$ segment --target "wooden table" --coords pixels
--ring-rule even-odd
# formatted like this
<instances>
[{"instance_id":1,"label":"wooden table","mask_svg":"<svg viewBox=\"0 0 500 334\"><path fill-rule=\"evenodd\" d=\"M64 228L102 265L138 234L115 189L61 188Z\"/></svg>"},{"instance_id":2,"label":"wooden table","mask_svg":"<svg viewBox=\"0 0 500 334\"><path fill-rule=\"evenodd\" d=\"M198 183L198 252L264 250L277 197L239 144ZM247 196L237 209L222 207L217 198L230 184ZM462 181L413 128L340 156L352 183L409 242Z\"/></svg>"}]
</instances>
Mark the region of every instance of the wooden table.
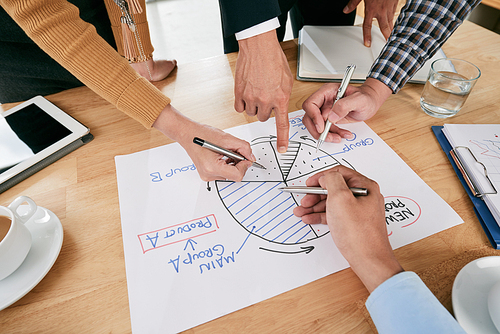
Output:
<instances>
[{"instance_id":1,"label":"wooden table","mask_svg":"<svg viewBox=\"0 0 500 334\"><path fill-rule=\"evenodd\" d=\"M480 2L485 5L486 5L495 9L500 10L500 1L496 0L484 0Z\"/></svg>"},{"instance_id":2,"label":"wooden table","mask_svg":"<svg viewBox=\"0 0 500 334\"><path fill-rule=\"evenodd\" d=\"M86 88L82 87L51 95L48 99L92 129L95 140L0 195L0 204L6 205L21 194L31 196L40 206L50 209L60 218L64 229L64 241L60 255L50 272L30 293L8 308L0 312L0 332L42 332L55 333L88 332L95 333L110 332L119 333L131 331L114 157L167 144L171 142L157 131L145 129ZM443 125L443 120L429 117L420 109L419 101L422 85L409 84L396 95L391 96L367 124L435 191L452 206L463 219L465 223L396 250L396 254L405 269L422 272L473 248L490 245L473 211L472 205L446 157L431 131L431 125ZM362 306L369 294L351 270L347 269L270 299L189 330L198 333L231 332L261 333L266 332L282 332L373 333L374 329ZM173 101L173 105L193 119L223 129L257 120L233 111L233 74L236 54L229 54L180 66L171 77L157 85ZM482 71L482 75L465 105L457 116L446 120L447 123L500 123L500 65L500 36L466 21L445 45L444 49L448 56L461 58L475 63ZM302 102L323 84L295 81L289 111L301 109ZM295 40L282 43L295 76L297 46ZM0 105L5 111L14 105Z\"/></svg>"}]
</instances>

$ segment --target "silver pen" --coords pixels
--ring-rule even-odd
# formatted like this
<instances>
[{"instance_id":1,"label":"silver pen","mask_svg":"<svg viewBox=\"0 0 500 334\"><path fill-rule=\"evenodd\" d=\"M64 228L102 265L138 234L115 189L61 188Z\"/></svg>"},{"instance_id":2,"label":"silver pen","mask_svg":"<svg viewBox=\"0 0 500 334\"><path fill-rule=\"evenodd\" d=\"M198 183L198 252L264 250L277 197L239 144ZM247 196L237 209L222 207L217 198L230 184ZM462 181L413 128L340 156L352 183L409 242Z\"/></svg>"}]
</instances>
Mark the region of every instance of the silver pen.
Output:
<instances>
[{"instance_id":1,"label":"silver pen","mask_svg":"<svg viewBox=\"0 0 500 334\"><path fill-rule=\"evenodd\" d=\"M357 66L353 64L349 64L351 65L348 65L344 74L344 76L338 89L336 98L333 105L340 99L342 98L345 92L356 67ZM325 124L325 128L323 132L320 136L317 143L317 147L316 151L318 151L320 147L323 143L325 140L329 132L330 128L332 124L327 117L327 120Z\"/></svg>"},{"instance_id":2,"label":"silver pen","mask_svg":"<svg viewBox=\"0 0 500 334\"><path fill-rule=\"evenodd\" d=\"M209 149L215 152L236 160L249 160L244 157L236 153L220 147L205 140L195 137L192 142L200 146ZM251 164L255 167L260 168L265 170L267 168L262 165L256 162L254 162Z\"/></svg>"},{"instance_id":3,"label":"silver pen","mask_svg":"<svg viewBox=\"0 0 500 334\"><path fill-rule=\"evenodd\" d=\"M316 187L296 186L289 186L291 187L286 187L278 188L284 192L288 192L302 194L310 194L327 195L328 191L327 190L320 187ZM368 190L365 188L360 188L353 187L349 188L353 194L353 195L358 196L364 196L368 195Z\"/></svg>"}]
</instances>

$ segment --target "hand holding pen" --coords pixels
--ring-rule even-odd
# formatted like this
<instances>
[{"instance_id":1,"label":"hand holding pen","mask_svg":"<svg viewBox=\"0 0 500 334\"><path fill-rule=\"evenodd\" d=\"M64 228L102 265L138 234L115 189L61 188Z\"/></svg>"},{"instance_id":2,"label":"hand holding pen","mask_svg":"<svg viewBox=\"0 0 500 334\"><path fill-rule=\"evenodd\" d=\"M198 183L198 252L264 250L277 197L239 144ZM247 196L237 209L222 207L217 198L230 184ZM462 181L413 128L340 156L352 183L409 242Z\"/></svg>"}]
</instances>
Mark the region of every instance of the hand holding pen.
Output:
<instances>
[{"instance_id":1,"label":"hand holding pen","mask_svg":"<svg viewBox=\"0 0 500 334\"><path fill-rule=\"evenodd\" d=\"M228 152L231 152L242 158L235 159L226 154L200 146L205 142L211 144L205 140L194 142L194 136L190 136L189 144L186 142L180 142L194 163L202 181L227 180L238 182L241 181L249 168L252 167L252 163L255 159L250 146L247 142L225 133L215 128L213 132L219 132L222 136L214 136L210 133L199 133L200 137L207 138L214 142L220 143L220 147L226 147Z\"/></svg>"},{"instance_id":2,"label":"hand holding pen","mask_svg":"<svg viewBox=\"0 0 500 334\"><path fill-rule=\"evenodd\" d=\"M369 202L375 202L382 207L385 205L377 184L359 173L349 168L340 165L313 175L306 180L307 187L302 187L303 191L309 193L301 199L300 206L294 210L294 214L299 217L306 223L310 224L321 223L326 223L326 210L325 206L329 198L336 198L333 202L338 203L331 208L337 215L346 210L346 214L351 215L357 211L364 211L363 207ZM339 205L358 206L354 209L340 208ZM334 183L325 181L328 179L336 179ZM295 192L297 191L293 186L290 192Z\"/></svg>"},{"instance_id":3,"label":"hand holding pen","mask_svg":"<svg viewBox=\"0 0 500 334\"><path fill-rule=\"evenodd\" d=\"M344 76L340 85L337 91L337 95L332 107L332 108L339 99L343 98L345 92L356 67L357 66L353 64L349 64L351 65L348 65L344 74ZM320 150L319 149L325 140L330 130L330 128L332 124L328 118L325 124L325 127L318 140L317 145L317 150Z\"/></svg>"},{"instance_id":4,"label":"hand holding pen","mask_svg":"<svg viewBox=\"0 0 500 334\"><path fill-rule=\"evenodd\" d=\"M389 278L403 271L393 252L389 241L384 209L385 205L384 198L380 192L378 184L357 172L344 166L338 166L328 170L314 175L305 182L309 186L320 186L328 191L328 195L306 195L301 202L301 206L294 209L294 214L307 224L327 224L335 244L356 274L370 292ZM367 196L354 196L348 187L367 188Z\"/></svg>"},{"instance_id":5,"label":"hand holding pen","mask_svg":"<svg viewBox=\"0 0 500 334\"><path fill-rule=\"evenodd\" d=\"M324 195L328 195L328 190L320 187L295 186L290 186L286 187L282 187L278 189L282 191L297 194L303 194ZM356 196L367 196L369 191L365 188L354 187L350 187L349 189L355 197Z\"/></svg>"},{"instance_id":6,"label":"hand holding pen","mask_svg":"<svg viewBox=\"0 0 500 334\"><path fill-rule=\"evenodd\" d=\"M376 79L368 77L362 85L358 86L348 86L342 99L337 101L333 109L335 99L336 100L339 83L327 83L322 86L302 103L305 114L302 120L307 129L314 139L318 139L323 132L327 115L332 125L329 132L326 137L325 141L339 143L343 139L352 139L352 134L349 130L338 127L337 124L365 121L374 116L382 105L393 92L387 85Z\"/></svg>"},{"instance_id":7,"label":"hand holding pen","mask_svg":"<svg viewBox=\"0 0 500 334\"><path fill-rule=\"evenodd\" d=\"M193 143L217 153L232 159L236 161L242 161L247 160L246 158L239 154L221 147L202 139L196 137L193 139ZM256 162L252 162L252 166L262 169L266 170L266 167Z\"/></svg>"}]
</instances>

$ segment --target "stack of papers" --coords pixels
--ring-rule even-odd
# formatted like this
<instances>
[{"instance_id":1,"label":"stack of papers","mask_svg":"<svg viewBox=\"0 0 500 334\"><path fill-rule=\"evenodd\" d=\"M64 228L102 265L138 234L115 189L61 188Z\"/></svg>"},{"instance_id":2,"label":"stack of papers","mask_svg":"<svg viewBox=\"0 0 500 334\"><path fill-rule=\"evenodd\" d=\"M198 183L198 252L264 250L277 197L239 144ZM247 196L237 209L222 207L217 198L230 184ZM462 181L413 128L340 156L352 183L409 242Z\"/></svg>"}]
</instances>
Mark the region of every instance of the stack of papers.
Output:
<instances>
[{"instance_id":1,"label":"stack of papers","mask_svg":"<svg viewBox=\"0 0 500 334\"><path fill-rule=\"evenodd\" d=\"M350 64L356 64L356 70L353 75L352 81L363 82L366 78L371 67L385 45L386 41L377 25L372 27L372 43L370 48L363 45L363 34L361 26L304 26L299 33L297 72L297 79L304 81L341 81L346 68ZM440 48L437 53L422 66L409 81L415 83L425 83L433 60L447 57Z\"/></svg>"},{"instance_id":2,"label":"stack of papers","mask_svg":"<svg viewBox=\"0 0 500 334\"><path fill-rule=\"evenodd\" d=\"M476 187L477 194L476 197L481 197L484 201L499 226L500 218L500 124L445 124L442 131L462 163L464 170L462 171L465 179L469 178L472 187Z\"/></svg>"}]
</instances>

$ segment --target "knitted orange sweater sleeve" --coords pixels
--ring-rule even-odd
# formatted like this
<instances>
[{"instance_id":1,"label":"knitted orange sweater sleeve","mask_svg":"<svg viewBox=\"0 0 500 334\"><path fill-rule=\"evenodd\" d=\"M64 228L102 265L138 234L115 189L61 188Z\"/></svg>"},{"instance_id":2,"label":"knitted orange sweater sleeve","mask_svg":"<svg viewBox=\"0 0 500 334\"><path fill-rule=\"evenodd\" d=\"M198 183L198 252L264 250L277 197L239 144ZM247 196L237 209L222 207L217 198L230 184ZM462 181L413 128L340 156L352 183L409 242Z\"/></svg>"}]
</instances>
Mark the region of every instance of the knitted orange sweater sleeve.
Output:
<instances>
[{"instance_id":1,"label":"knitted orange sweater sleeve","mask_svg":"<svg viewBox=\"0 0 500 334\"><path fill-rule=\"evenodd\" d=\"M123 58L103 39L98 35L94 27L80 19L78 8L64 0L0 0L0 4L6 11L37 45L88 87L122 111L138 121L146 127L150 127L164 108L170 103L170 99L164 95L144 78L140 77L129 65L127 60Z\"/></svg>"}]
</instances>

